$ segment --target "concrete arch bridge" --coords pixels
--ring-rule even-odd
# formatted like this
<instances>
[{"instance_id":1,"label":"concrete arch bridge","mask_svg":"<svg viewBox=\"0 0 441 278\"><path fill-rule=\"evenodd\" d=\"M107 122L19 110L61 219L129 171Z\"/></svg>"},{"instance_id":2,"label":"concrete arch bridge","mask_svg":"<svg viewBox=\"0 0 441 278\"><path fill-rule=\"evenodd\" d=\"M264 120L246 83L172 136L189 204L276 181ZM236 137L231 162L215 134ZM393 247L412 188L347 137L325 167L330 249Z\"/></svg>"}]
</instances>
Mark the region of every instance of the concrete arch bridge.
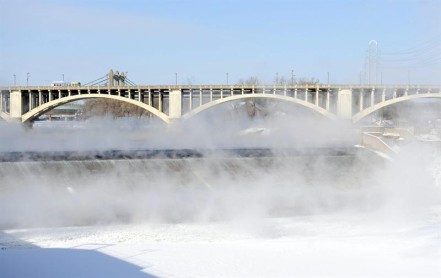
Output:
<instances>
[{"instance_id":1,"label":"concrete arch bridge","mask_svg":"<svg viewBox=\"0 0 441 278\"><path fill-rule=\"evenodd\" d=\"M397 85L393 86L351 85L298 85L276 86L218 85L190 86L94 86L86 87L76 86L54 87L46 86L24 87L7 87L0 88L0 117L6 120L19 121L25 123L30 123L46 112L56 107L73 101L94 98L101 98L112 99L133 104L146 110L168 124L180 120L185 120L213 107L230 101L257 98L263 98L289 102L302 106L331 119L342 119L349 120L355 124L372 113L380 109L396 103L413 99L426 98L441 98L441 86Z\"/></svg>"}]
</instances>

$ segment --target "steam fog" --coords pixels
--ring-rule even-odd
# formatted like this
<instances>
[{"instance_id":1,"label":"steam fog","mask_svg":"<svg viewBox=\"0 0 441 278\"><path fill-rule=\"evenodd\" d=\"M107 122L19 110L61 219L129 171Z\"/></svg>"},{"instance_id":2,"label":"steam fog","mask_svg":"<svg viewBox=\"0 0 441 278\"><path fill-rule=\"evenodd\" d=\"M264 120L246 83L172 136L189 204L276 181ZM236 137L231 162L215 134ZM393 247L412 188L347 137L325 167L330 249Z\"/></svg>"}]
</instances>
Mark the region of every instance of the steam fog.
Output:
<instances>
[{"instance_id":1,"label":"steam fog","mask_svg":"<svg viewBox=\"0 0 441 278\"><path fill-rule=\"evenodd\" d=\"M257 222L266 218L330 214L357 215L381 222L422 221L439 208L441 198L441 158L439 149L417 143L407 144L393 160L388 160L369 150L353 147L358 143L357 130L345 124L303 113L275 115L250 119L247 115L216 118L214 111L171 128L167 127L158 121L145 121L140 119L116 120L109 118L93 119L85 123L71 122L47 126L36 124L31 130L15 124L1 123L0 152L5 153L13 151L42 151L47 152L68 151L168 149L198 149L204 157L65 161L20 161L0 163L0 212L0 228L87 225L123 223L170 223L224 221L239 223ZM228 149L245 148L266 148L273 154L255 157L240 157L229 154ZM347 154L341 156L325 150L343 149Z\"/></svg>"}]
</instances>

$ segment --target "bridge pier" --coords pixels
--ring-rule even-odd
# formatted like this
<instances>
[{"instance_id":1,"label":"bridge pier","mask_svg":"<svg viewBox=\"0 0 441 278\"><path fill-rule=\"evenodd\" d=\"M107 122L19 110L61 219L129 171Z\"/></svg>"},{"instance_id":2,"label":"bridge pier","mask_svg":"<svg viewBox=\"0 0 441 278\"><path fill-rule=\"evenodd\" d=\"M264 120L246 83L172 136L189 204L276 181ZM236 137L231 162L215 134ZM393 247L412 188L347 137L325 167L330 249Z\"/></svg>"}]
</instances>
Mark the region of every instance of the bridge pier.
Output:
<instances>
[{"instance_id":1,"label":"bridge pier","mask_svg":"<svg viewBox=\"0 0 441 278\"><path fill-rule=\"evenodd\" d=\"M12 91L10 94L10 119L13 120L17 120L21 121L21 119L23 112L23 106L22 95L20 91Z\"/></svg>"},{"instance_id":2,"label":"bridge pier","mask_svg":"<svg viewBox=\"0 0 441 278\"><path fill-rule=\"evenodd\" d=\"M338 91L337 110L337 114L341 119L350 120L352 117L352 89L341 89Z\"/></svg>"},{"instance_id":3,"label":"bridge pier","mask_svg":"<svg viewBox=\"0 0 441 278\"><path fill-rule=\"evenodd\" d=\"M182 114L182 91L180 90L172 90L169 94L169 116L170 120L175 120L181 118Z\"/></svg>"}]
</instances>

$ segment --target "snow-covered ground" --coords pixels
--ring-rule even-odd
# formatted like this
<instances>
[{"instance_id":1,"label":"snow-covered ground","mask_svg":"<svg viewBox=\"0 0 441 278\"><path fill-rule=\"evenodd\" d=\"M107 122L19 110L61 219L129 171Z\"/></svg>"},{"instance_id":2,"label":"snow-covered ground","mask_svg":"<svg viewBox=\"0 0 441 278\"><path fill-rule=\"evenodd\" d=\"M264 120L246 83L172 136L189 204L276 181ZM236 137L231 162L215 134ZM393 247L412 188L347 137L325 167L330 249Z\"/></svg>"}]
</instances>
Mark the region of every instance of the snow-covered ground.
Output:
<instances>
[{"instance_id":1,"label":"snow-covered ground","mask_svg":"<svg viewBox=\"0 0 441 278\"><path fill-rule=\"evenodd\" d=\"M7 230L0 235L0 277L209 277L441 277L441 222L439 211L432 211L424 221L414 221L389 219L377 214L338 214L308 215L285 218L268 218L249 221L235 221L194 223L142 224Z\"/></svg>"}]
</instances>

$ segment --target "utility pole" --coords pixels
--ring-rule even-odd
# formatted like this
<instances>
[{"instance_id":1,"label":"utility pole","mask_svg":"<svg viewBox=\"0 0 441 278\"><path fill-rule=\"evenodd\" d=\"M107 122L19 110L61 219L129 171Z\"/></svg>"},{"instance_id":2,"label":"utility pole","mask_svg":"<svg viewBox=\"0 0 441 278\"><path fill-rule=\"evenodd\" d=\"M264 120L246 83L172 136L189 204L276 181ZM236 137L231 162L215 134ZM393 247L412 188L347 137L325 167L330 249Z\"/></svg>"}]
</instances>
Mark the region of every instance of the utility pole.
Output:
<instances>
[{"instance_id":1,"label":"utility pole","mask_svg":"<svg viewBox=\"0 0 441 278\"><path fill-rule=\"evenodd\" d=\"M27 82L27 86L29 86L29 80L30 74L31 73L27 72L27 80L26 78Z\"/></svg>"}]
</instances>

